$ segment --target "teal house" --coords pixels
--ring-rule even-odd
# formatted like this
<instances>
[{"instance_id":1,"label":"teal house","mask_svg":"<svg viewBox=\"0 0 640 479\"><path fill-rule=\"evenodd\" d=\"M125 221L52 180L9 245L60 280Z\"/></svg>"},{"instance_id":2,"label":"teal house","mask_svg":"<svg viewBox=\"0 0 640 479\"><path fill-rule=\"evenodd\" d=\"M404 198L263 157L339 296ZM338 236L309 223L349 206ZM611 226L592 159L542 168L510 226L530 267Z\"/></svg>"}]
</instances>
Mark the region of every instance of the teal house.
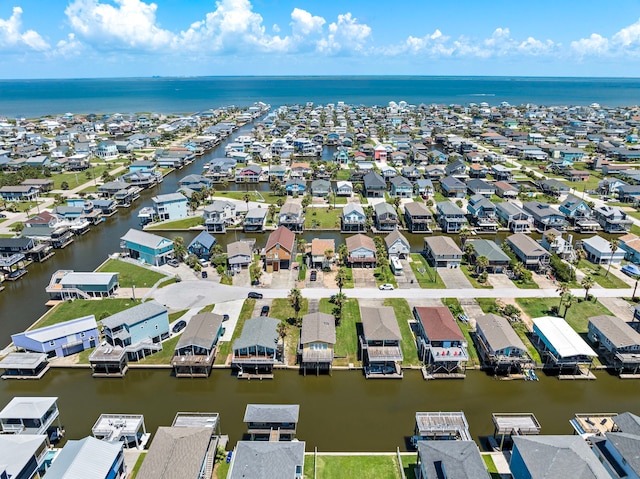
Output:
<instances>
[{"instance_id":1,"label":"teal house","mask_svg":"<svg viewBox=\"0 0 640 479\"><path fill-rule=\"evenodd\" d=\"M152 265L159 266L164 264L173 257L173 241L163 237L135 229L130 229L121 239L121 247L124 251L130 257Z\"/></svg>"}]
</instances>

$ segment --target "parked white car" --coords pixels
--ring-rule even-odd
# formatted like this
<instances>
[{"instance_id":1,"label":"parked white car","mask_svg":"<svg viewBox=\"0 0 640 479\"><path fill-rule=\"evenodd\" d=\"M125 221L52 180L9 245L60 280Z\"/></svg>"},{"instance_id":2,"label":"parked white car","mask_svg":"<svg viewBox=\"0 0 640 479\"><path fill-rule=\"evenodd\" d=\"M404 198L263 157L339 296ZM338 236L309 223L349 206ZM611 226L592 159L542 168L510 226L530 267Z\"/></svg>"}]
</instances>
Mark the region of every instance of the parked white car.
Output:
<instances>
[{"instance_id":1,"label":"parked white car","mask_svg":"<svg viewBox=\"0 0 640 479\"><path fill-rule=\"evenodd\" d=\"M383 284L379 286L379 289L382 290L394 290L394 288L392 284L390 284L386 283L388 284Z\"/></svg>"}]
</instances>

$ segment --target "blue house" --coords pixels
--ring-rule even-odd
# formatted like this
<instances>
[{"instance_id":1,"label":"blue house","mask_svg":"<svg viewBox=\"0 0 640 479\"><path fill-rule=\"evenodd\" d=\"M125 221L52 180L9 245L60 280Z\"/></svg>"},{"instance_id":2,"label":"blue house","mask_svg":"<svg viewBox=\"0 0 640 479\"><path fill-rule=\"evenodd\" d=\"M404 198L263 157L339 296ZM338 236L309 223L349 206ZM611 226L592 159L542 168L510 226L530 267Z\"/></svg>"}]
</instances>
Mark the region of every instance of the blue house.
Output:
<instances>
[{"instance_id":1,"label":"blue house","mask_svg":"<svg viewBox=\"0 0 640 479\"><path fill-rule=\"evenodd\" d=\"M306 181L303 179L291 179L285 183L285 188L287 195L303 195L306 191Z\"/></svg>"},{"instance_id":2,"label":"blue house","mask_svg":"<svg viewBox=\"0 0 640 479\"><path fill-rule=\"evenodd\" d=\"M191 189L195 191L201 191L204 189L212 188L213 182L211 178L205 177L201 175L192 174L186 176L179 180L179 188L187 188Z\"/></svg>"},{"instance_id":3,"label":"blue house","mask_svg":"<svg viewBox=\"0 0 640 479\"><path fill-rule=\"evenodd\" d=\"M94 316L90 315L72 320L12 335L12 340L16 348L23 349L34 352L46 353L51 357L62 357L77 353L89 348L95 347L99 339L98 327Z\"/></svg>"},{"instance_id":4,"label":"blue house","mask_svg":"<svg viewBox=\"0 0 640 479\"><path fill-rule=\"evenodd\" d=\"M180 219L187 217L187 198L180 193L171 193L169 194L159 195L152 198L156 212L156 214L160 221Z\"/></svg>"},{"instance_id":5,"label":"blue house","mask_svg":"<svg viewBox=\"0 0 640 479\"><path fill-rule=\"evenodd\" d=\"M32 434L2 434L0 437L0 479L19 478L40 478L46 469L46 460L48 456L49 447L47 435L42 434L38 435Z\"/></svg>"},{"instance_id":6,"label":"blue house","mask_svg":"<svg viewBox=\"0 0 640 479\"><path fill-rule=\"evenodd\" d=\"M119 286L118 277L119 273L113 272L75 272L72 270L57 270L51 277L49 285L45 289L53 299L69 300L78 299L86 299L108 297L112 296L115 291Z\"/></svg>"},{"instance_id":7,"label":"blue house","mask_svg":"<svg viewBox=\"0 0 640 479\"><path fill-rule=\"evenodd\" d=\"M119 441L115 442L102 441L93 437L86 437L80 440L68 440L45 474L50 479L64 479L74 477L81 477L95 479L118 479L126 476L126 470L124 460L123 443ZM87 467L90 463L90 473Z\"/></svg>"},{"instance_id":8,"label":"blue house","mask_svg":"<svg viewBox=\"0 0 640 479\"><path fill-rule=\"evenodd\" d=\"M391 189L390 194L392 197L409 198L413 197L413 186L411 182L406 178L402 176L396 176L390 180L390 187Z\"/></svg>"},{"instance_id":9,"label":"blue house","mask_svg":"<svg viewBox=\"0 0 640 479\"><path fill-rule=\"evenodd\" d=\"M590 218L592 217L592 211L586 202L573 195L568 195L567 199L559 206L559 211L565 215L570 220L575 223L580 220Z\"/></svg>"},{"instance_id":10,"label":"blue house","mask_svg":"<svg viewBox=\"0 0 640 479\"><path fill-rule=\"evenodd\" d=\"M124 348L130 360L138 360L143 358L147 355L162 350L161 341L169 336L169 321L167 308L155 301L148 301L108 317L102 320L103 331L104 337L108 344L115 347L119 346Z\"/></svg>"},{"instance_id":11,"label":"blue house","mask_svg":"<svg viewBox=\"0 0 640 479\"><path fill-rule=\"evenodd\" d=\"M134 229L130 229L121 239L121 249L133 259L137 259L143 262L157 266L165 264L169 259L173 257L173 241L163 237L149 233Z\"/></svg>"},{"instance_id":12,"label":"blue house","mask_svg":"<svg viewBox=\"0 0 640 479\"><path fill-rule=\"evenodd\" d=\"M156 163L152 161L146 160L140 160L132 163L129 167L129 171L131 173L140 171L143 172L150 172L156 170Z\"/></svg>"},{"instance_id":13,"label":"blue house","mask_svg":"<svg viewBox=\"0 0 640 479\"><path fill-rule=\"evenodd\" d=\"M466 195L467 187L465 183L454 177L448 176L442 180L440 185L443 193L447 197L464 198Z\"/></svg>"},{"instance_id":14,"label":"blue house","mask_svg":"<svg viewBox=\"0 0 640 479\"><path fill-rule=\"evenodd\" d=\"M203 258L208 260L210 258L213 247L217 244L217 240L210 234L206 231L202 231L201 233L192 240L187 249L189 254L195 254L199 258Z\"/></svg>"}]
</instances>

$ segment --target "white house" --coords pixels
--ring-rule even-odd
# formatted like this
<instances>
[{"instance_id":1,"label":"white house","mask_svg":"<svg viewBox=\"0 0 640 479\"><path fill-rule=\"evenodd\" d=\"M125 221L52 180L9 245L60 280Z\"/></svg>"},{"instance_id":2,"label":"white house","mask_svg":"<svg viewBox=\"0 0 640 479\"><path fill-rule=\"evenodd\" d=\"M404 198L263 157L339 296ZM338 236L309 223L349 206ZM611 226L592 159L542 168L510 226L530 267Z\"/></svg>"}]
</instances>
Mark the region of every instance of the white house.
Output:
<instances>
[{"instance_id":1,"label":"white house","mask_svg":"<svg viewBox=\"0 0 640 479\"><path fill-rule=\"evenodd\" d=\"M587 259L593 263L598 264L619 264L624 259L625 253L624 249L619 248L614 252L612 252L611 243L607 240L597 235L582 241L582 246L587 255Z\"/></svg>"}]
</instances>

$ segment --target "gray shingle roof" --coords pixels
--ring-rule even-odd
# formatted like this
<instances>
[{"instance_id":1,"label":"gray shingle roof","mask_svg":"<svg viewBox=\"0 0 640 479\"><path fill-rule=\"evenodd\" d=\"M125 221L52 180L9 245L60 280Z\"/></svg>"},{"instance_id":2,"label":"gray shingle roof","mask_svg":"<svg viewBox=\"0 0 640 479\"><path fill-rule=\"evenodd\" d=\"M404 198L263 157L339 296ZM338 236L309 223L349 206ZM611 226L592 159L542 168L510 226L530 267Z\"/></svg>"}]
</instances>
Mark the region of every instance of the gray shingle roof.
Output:
<instances>
[{"instance_id":1,"label":"gray shingle roof","mask_svg":"<svg viewBox=\"0 0 640 479\"><path fill-rule=\"evenodd\" d=\"M149 247L154 249L158 247L163 241L171 241L161 236L157 235L134 229L130 229L121 239L127 241L143 246Z\"/></svg>"},{"instance_id":2,"label":"gray shingle roof","mask_svg":"<svg viewBox=\"0 0 640 479\"><path fill-rule=\"evenodd\" d=\"M401 334L394 311L392 307L385 306L376 308L370 307L361 307L361 317L363 328L364 337L368 340L401 340Z\"/></svg>"},{"instance_id":3,"label":"gray shingle roof","mask_svg":"<svg viewBox=\"0 0 640 479\"><path fill-rule=\"evenodd\" d=\"M280 321L276 319L268 317L258 317L247 320L244 325L241 335L236 340L233 345L233 350L247 348L251 346L262 346L274 349L278 341L277 327Z\"/></svg>"},{"instance_id":4,"label":"gray shingle roof","mask_svg":"<svg viewBox=\"0 0 640 479\"><path fill-rule=\"evenodd\" d=\"M484 462L474 441L418 441L418 452L422 466L426 471L426 478L434 478L445 477L441 474L446 470L446 477L458 479L489 479L489 475L485 467Z\"/></svg>"},{"instance_id":5,"label":"gray shingle roof","mask_svg":"<svg viewBox=\"0 0 640 479\"><path fill-rule=\"evenodd\" d=\"M628 325L624 320L617 317L606 315L600 315L598 316L590 317L589 322L593 324L601 333L609 339L615 348L623 348L636 345L640 345L640 333Z\"/></svg>"},{"instance_id":6,"label":"gray shingle roof","mask_svg":"<svg viewBox=\"0 0 640 479\"><path fill-rule=\"evenodd\" d=\"M303 467L305 442L270 442L248 441L238 441L231 469L226 479L295 479L296 475L296 466Z\"/></svg>"},{"instance_id":7,"label":"gray shingle roof","mask_svg":"<svg viewBox=\"0 0 640 479\"><path fill-rule=\"evenodd\" d=\"M163 312L167 312L167 308L154 300L140 304L128 309L105 318L101 321L104 326L111 329L124 324L132 325Z\"/></svg>"},{"instance_id":8,"label":"gray shingle roof","mask_svg":"<svg viewBox=\"0 0 640 479\"><path fill-rule=\"evenodd\" d=\"M505 253L501 249L494 241L489 240L479 239L480 240L467 241L474 246L476 257L485 256L492 262L496 261L509 263L510 259L509 256Z\"/></svg>"},{"instance_id":9,"label":"gray shingle roof","mask_svg":"<svg viewBox=\"0 0 640 479\"><path fill-rule=\"evenodd\" d=\"M200 313L193 316L189 321L176 346L176 350L188 346L197 346L206 349L211 349L217 339L217 335L221 325L223 317L220 315L212 313Z\"/></svg>"},{"instance_id":10,"label":"gray shingle roof","mask_svg":"<svg viewBox=\"0 0 640 479\"><path fill-rule=\"evenodd\" d=\"M335 317L330 314L315 312L303 316L300 336L300 340L302 344L319 341L331 344L335 344L336 340Z\"/></svg>"},{"instance_id":11,"label":"gray shingle roof","mask_svg":"<svg viewBox=\"0 0 640 479\"><path fill-rule=\"evenodd\" d=\"M476 318L476 324L477 328L481 329L483 334L493 351L501 350L509 347L513 348L517 348L523 351L527 351L526 347L520 338L510 325L508 319L492 314L486 314Z\"/></svg>"},{"instance_id":12,"label":"gray shingle roof","mask_svg":"<svg viewBox=\"0 0 640 479\"><path fill-rule=\"evenodd\" d=\"M618 415L613 418L614 423L615 423L619 430L626 433L633 434L640 436L640 417L634 414L629 412L625 412Z\"/></svg>"},{"instance_id":13,"label":"gray shingle roof","mask_svg":"<svg viewBox=\"0 0 640 479\"><path fill-rule=\"evenodd\" d=\"M298 423L299 411L300 406L296 404L247 404L243 421L246 423Z\"/></svg>"}]
</instances>

